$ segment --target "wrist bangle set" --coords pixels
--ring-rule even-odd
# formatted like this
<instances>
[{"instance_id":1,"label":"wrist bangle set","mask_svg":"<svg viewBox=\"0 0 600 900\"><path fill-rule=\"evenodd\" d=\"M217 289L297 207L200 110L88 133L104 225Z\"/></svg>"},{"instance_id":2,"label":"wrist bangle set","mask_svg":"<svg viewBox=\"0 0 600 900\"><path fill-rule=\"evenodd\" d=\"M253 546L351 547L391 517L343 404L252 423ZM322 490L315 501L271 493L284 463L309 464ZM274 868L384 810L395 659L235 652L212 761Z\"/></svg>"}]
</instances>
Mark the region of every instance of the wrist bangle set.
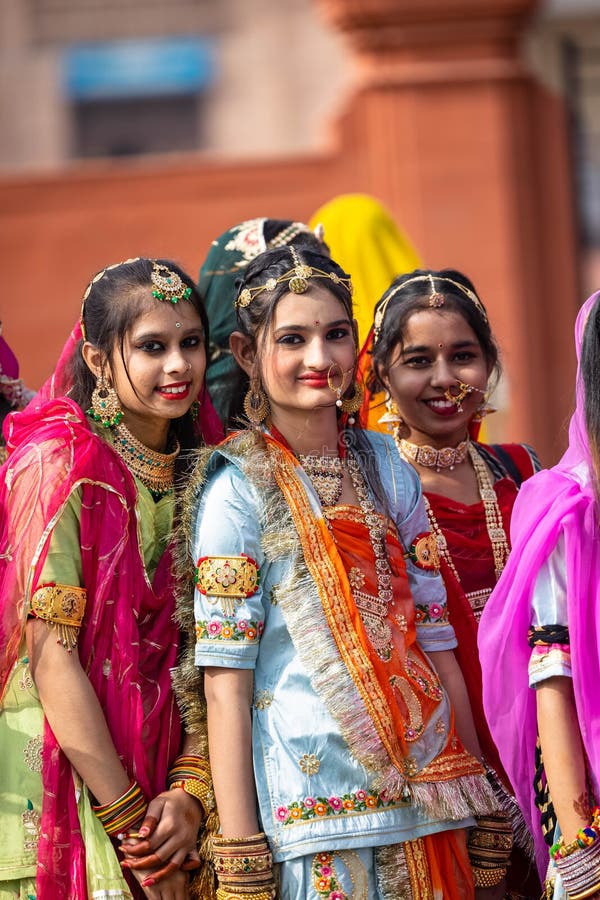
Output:
<instances>
[{"instance_id":1,"label":"wrist bangle set","mask_svg":"<svg viewBox=\"0 0 600 900\"><path fill-rule=\"evenodd\" d=\"M470 831L468 842L468 852L472 867L475 888L489 888L497 886L506 876L513 845L513 838L512 825L508 818L500 816L485 816L477 819L477 826Z\"/></svg>"},{"instance_id":2,"label":"wrist bangle set","mask_svg":"<svg viewBox=\"0 0 600 900\"><path fill-rule=\"evenodd\" d=\"M92 808L108 835L115 836L126 833L132 826L144 818L147 807L147 801L138 783L134 779L124 794L111 803L100 805L93 805Z\"/></svg>"},{"instance_id":3,"label":"wrist bangle set","mask_svg":"<svg viewBox=\"0 0 600 900\"><path fill-rule=\"evenodd\" d=\"M200 801L205 819L215 805L209 761L199 756L191 755L181 755L175 761L168 774L168 785L169 789L181 788L186 792Z\"/></svg>"},{"instance_id":4,"label":"wrist bangle set","mask_svg":"<svg viewBox=\"0 0 600 900\"><path fill-rule=\"evenodd\" d=\"M218 880L217 900L239 900L240 896L247 900L273 900L275 893L272 856L265 836L262 832L252 836L243 838L225 838L218 836L212 837L212 853L213 863Z\"/></svg>"},{"instance_id":5,"label":"wrist bangle set","mask_svg":"<svg viewBox=\"0 0 600 900\"><path fill-rule=\"evenodd\" d=\"M562 836L550 849L550 854L559 871L570 900L582 900L600 891L600 822L600 808L596 807L592 810L592 819L591 823L578 831L575 839L566 845Z\"/></svg>"}]
</instances>

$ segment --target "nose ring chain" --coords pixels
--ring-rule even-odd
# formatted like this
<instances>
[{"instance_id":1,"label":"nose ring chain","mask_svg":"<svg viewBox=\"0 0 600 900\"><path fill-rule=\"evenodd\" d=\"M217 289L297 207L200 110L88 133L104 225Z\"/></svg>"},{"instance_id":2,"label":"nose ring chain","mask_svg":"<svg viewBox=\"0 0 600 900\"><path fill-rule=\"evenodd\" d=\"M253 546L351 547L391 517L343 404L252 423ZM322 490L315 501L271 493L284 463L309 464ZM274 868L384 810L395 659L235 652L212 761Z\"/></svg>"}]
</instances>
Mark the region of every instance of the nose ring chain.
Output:
<instances>
[{"instance_id":1,"label":"nose ring chain","mask_svg":"<svg viewBox=\"0 0 600 900\"><path fill-rule=\"evenodd\" d=\"M463 412L462 401L473 392L485 393L484 391L474 386L459 380L455 385L450 387L444 392L443 397L447 400L456 404L458 412ZM452 393L453 387L459 389L457 394Z\"/></svg>"}]
</instances>

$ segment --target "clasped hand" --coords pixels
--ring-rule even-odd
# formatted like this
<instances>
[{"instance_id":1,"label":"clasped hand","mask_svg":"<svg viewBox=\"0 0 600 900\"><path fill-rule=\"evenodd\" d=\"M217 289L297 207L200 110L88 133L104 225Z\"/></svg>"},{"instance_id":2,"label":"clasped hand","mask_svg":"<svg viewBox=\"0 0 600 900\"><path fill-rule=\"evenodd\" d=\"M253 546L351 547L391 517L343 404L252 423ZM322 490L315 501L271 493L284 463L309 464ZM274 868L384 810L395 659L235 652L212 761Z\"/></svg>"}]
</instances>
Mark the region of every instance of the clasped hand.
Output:
<instances>
[{"instance_id":1,"label":"clasped hand","mask_svg":"<svg viewBox=\"0 0 600 900\"><path fill-rule=\"evenodd\" d=\"M146 815L135 836L126 836L120 845L125 857L121 864L125 868L131 870L151 900L186 900L187 873L201 866L197 848L198 833L202 820L202 811L198 801L181 789L177 788L160 794L149 804Z\"/></svg>"}]
</instances>

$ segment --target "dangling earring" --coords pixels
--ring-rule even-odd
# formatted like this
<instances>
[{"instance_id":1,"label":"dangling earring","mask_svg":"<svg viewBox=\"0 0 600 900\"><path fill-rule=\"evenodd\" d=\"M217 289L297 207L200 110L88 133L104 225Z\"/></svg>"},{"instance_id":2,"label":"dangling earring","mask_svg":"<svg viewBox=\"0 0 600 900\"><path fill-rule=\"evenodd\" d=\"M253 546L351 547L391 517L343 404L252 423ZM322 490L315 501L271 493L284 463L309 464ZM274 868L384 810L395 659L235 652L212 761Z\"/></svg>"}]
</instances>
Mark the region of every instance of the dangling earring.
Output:
<instances>
[{"instance_id":1,"label":"dangling earring","mask_svg":"<svg viewBox=\"0 0 600 900\"><path fill-rule=\"evenodd\" d=\"M250 387L245 396L243 405L245 413L248 419L253 425L258 426L266 419L270 412L270 405L267 396L262 388L258 379L252 379L250 383Z\"/></svg>"},{"instance_id":2,"label":"dangling earring","mask_svg":"<svg viewBox=\"0 0 600 900\"><path fill-rule=\"evenodd\" d=\"M342 395L344 391L346 380L346 373L342 371L340 366L336 363L332 363L329 368L327 374L327 381L329 389L336 394L337 398L335 402L336 407L341 408L343 407ZM340 384L337 388L333 382L333 377L332 370L336 369L339 369L341 380Z\"/></svg>"},{"instance_id":3,"label":"dangling earring","mask_svg":"<svg viewBox=\"0 0 600 900\"><path fill-rule=\"evenodd\" d=\"M390 432L394 431L394 426L400 426L404 423L396 402L390 394L386 399L385 403L386 407L386 412L378 420L379 423L388 425L388 429Z\"/></svg>"},{"instance_id":4,"label":"dangling earring","mask_svg":"<svg viewBox=\"0 0 600 900\"><path fill-rule=\"evenodd\" d=\"M481 422L488 415L495 413L497 409L488 403L488 395L487 393L483 396L482 400L470 421L477 423Z\"/></svg>"},{"instance_id":5,"label":"dangling earring","mask_svg":"<svg viewBox=\"0 0 600 900\"><path fill-rule=\"evenodd\" d=\"M117 394L113 387L105 380L103 372L97 376L96 386L91 397L91 407L88 412L96 422L105 428L109 428L117 426L123 418L123 411L120 406L120 402Z\"/></svg>"},{"instance_id":6,"label":"dangling earring","mask_svg":"<svg viewBox=\"0 0 600 900\"><path fill-rule=\"evenodd\" d=\"M354 414L360 410L364 399L364 386L359 382L355 380L353 387L353 393L351 397L343 399L341 405L342 412L349 414L348 422L352 425L355 424Z\"/></svg>"}]
</instances>

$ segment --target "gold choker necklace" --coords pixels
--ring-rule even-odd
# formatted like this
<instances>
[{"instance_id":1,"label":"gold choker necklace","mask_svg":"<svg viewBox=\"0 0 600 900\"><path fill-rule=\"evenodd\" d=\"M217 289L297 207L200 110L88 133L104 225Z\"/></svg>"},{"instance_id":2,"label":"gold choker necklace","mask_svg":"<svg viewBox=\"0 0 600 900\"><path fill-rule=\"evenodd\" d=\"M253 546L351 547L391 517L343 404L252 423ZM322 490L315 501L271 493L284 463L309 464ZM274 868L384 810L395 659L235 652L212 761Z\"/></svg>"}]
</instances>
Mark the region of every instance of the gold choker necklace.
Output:
<instances>
[{"instance_id":1,"label":"gold choker necklace","mask_svg":"<svg viewBox=\"0 0 600 900\"><path fill-rule=\"evenodd\" d=\"M445 447L438 450L428 445L418 445L410 442L405 439L399 439L398 444L401 455L411 461L428 468L435 468L438 472L442 469L447 469L453 470L456 465L462 463L466 459L471 440L467 438L455 447Z\"/></svg>"},{"instance_id":2,"label":"gold choker necklace","mask_svg":"<svg viewBox=\"0 0 600 900\"><path fill-rule=\"evenodd\" d=\"M467 440L467 451L476 476L478 491L483 504L486 527L492 551L496 581L500 577L510 553L510 547L504 526L500 507L494 487L486 466L473 445ZM428 499L424 494L424 500L431 530L435 537L439 553L446 562L459 585L461 585L460 577L450 553L445 535L436 519ZM466 594L467 598L473 609L477 622L492 589L486 589ZM402 445L407 442L399 440L397 444L401 455L406 459Z\"/></svg>"},{"instance_id":3,"label":"gold choker necklace","mask_svg":"<svg viewBox=\"0 0 600 900\"><path fill-rule=\"evenodd\" d=\"M160 453L149 448L139 441L124 424L120 423L114 429L114 448L119 454L129 469L148 489L155 501L173 492L175 462L180 450L179 442L175 441L175 449L169 453Z\"/></svg>"}]
</instances>

